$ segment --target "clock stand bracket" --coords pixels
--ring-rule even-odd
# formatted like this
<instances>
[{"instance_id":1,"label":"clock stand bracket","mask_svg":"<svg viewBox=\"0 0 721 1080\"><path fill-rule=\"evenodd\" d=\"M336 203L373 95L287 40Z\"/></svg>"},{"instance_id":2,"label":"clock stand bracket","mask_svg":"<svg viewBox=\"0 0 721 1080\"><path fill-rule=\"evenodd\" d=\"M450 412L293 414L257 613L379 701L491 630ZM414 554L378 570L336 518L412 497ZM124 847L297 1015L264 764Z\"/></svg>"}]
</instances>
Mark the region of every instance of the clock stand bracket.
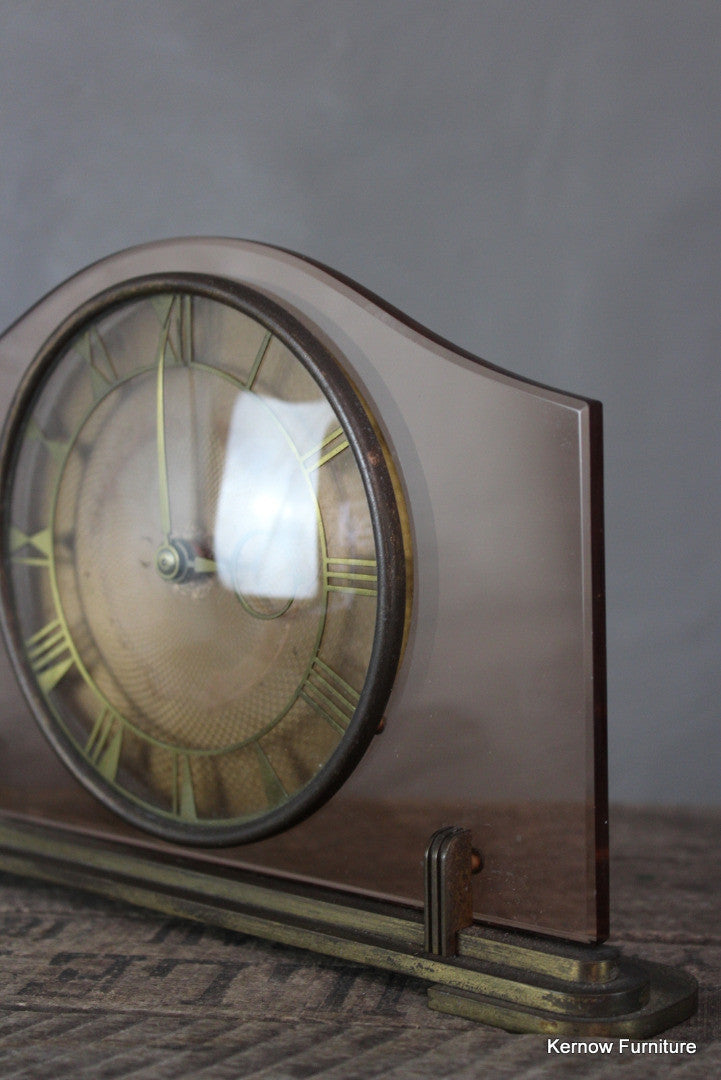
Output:
<instances>
[{"instance_id":1,"label":"clock stand bracket","mask_svg":"<svg viewBox=\"0 0 721 1080\"><path fill-rule=\"evenodd\" d=\"M45 822L40 825L11 814L0 816L0 866L4 871L78 888L182 918L192 919L347 961L398 973L427 982L429 1007L514 1032L589 1036L652 1036L690 1017L697 1007L696 980L677 969L623 957L615 946L577 944L517 931L496 930L473 922L470 887L472 873L479 870L481 859L472 846L469 829L445 827L432 835L425 856L425 904L422 912L410 906L379 901L236 869L230 872L184 856L179 857L83 835Z\"/></svg>"}]
</instances>

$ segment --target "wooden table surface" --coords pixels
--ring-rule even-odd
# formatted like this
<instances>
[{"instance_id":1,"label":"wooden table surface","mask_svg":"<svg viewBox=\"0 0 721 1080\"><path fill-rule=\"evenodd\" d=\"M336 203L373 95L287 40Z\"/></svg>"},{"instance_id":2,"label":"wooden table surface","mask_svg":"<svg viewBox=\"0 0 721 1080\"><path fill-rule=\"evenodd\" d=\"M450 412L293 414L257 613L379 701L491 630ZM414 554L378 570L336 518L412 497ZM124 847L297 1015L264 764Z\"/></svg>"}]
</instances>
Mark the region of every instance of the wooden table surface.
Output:
<instances>
[{"instance_id":1,"label":"wooden table surface","mask_svg":"<svg viewBox=\"0 0 721 1080\"><path fill-rule=\"evenodd\" d=\"M662 1037L697 1042L697 1053L636 1055L620 1051L616 1039L610 1054L549 1054L545 1037L514 1035L432 1012L427 1006L424 986L406 977L366 969L107 901L67 889L0 875L3 966L0 990L0 1077L21 1080L107 1080L129 1076L136 1080L238 1080L362 1080L421 1080L444 1077L522 1080L545 1076L710 1078L721 1075L721 811L615 809L612 818L612 939L628 954L683 967L700 981L700 1006L697 1016Z\"/></svg>"}]
</instances>

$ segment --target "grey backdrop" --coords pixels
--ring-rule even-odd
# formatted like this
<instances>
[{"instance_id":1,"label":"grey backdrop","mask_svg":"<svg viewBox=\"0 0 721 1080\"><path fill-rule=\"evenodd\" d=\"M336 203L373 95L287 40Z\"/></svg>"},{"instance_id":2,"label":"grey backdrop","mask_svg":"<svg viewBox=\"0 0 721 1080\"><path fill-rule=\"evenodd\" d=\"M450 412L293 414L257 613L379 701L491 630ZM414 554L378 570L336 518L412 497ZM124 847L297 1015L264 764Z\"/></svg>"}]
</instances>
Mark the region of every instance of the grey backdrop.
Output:
<instances>
[{"instance_id":1,"label":"grey backdrop","mask_svg":"<svg viewBox=\"0 0 721 1080\"><path fill-rule=\"evenodd\" d=\"M440 334L518 374L605 402L611 796L630 802L721 803L719 718L721 606L719 449L721 189L721 4L713 2L442 2L438 0L240 0L0 0L0 324L7 325L44 292L89 262L133 243L175 235L216 234L263 240L306 253L353 277Z\"/></svg>"}]
</instances>

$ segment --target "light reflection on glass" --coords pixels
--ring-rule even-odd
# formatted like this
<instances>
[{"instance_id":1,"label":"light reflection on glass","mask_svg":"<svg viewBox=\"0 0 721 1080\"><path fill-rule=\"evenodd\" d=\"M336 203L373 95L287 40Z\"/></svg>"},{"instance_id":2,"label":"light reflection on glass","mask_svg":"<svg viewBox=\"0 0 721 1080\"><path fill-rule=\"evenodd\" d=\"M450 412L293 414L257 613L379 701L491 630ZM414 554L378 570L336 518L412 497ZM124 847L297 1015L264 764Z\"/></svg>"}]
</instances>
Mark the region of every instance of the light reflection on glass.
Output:
<instances>
[{"instance_id":1,"label":"light reflection on glass","mask_svg":"<svg viewBox=\"0 0 721 1080\"><path fill-rule=\"evenodd\" d=\"M220 488L215 526L214 548L219 578L223 585L241 597L262 597L287 601L312 598L319 592L319 516L317 502L318 471L307 473L286 433L287 429L326 432L328 409L325 402L289 402L243 392L235 403L227 439L224 470Z\"/></svg>"}]
</instances>

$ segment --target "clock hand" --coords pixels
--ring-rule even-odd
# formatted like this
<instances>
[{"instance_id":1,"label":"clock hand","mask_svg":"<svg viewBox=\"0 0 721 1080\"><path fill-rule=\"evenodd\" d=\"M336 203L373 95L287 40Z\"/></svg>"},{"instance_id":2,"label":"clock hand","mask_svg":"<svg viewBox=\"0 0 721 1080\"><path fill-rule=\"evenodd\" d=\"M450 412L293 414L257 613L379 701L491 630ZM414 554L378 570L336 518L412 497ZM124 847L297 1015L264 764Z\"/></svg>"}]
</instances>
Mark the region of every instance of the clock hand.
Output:
<instances>
[{"instance_id":1,"label":"clock hand","mask_svg":"<svg viewBox=\"0 0 721 1080\"><path fill-rule=\"evenodd\" d=\"M203 530L203 485L197 482L201 459L201 449L199 443L200 424L196 384L196 373L193 365L194 353L194 337L193 326L194 318L193 297L182 293L177 299L178 350L174 353L179 364L184 366L187 376L187 389L188 423L187 432L191 453L191 460L195 465L195 472L190 474L190 478L194 481L191 486L191 496L194 500L195 533L199 535Z\"/></svg>"},{"instance_id":2,"label":"clock hand","mask_svg":"<svg viewBox=\"0 0 721 1080\"><path fill-rule=\"evenodd\" d=\"M170 323L173 304L171 304L161 336L156 362L157 372L156 411L156 429L160 516L160 522L165 544L169 544L171 528L171 520L165 438L164 379L165 358L170 329Z\"/></svg>"},{"instance_id":3,"label":"clock hand","mask_svg":"<svg viewBox=\"0 0 721 1080\"><path fill-rule=\"evenodd\" d=\"M164 417L164 377L168 346L176 364L184 368L186 376L188 418L187 433L191 451L191 460L197 464L199 460L198 409L193 361L193 316L192 297L180 293L172 299L163 328L156 361L157 375L157 412L156 425L161 524L164 542L168 543L172 531ZM203 519L201 502L202 498L200 486L196 483L192 485L195 503L195 527L192 531L201 533ZM178 336L175 342L170 338L170 328L174 318Z\"/></svg>"},{"instance_id":4,"label":"clock hand","mask_svg":"<svg viewBox=\"0 0 721 1080\"><path fill-rule=\"evenodd\" d=\"M212 559L199 556L195 556L188 568L195 574L206 574L217 573L217 563Z\"/></svg>"},{"instance_id":5,"label":"clock hand","mask_svg":"<svg viewBox=\"0 0 721 1080\"><path fill-rule=\"evenodd\" d=\"M164 580L178 583L196 575L217 573L217 567L214 560L200 556L188 542L171 537L172 528L165 433L165 408L164 379L166 358L174 300L170 306L160 338L156 362L157 375L156 388L156 432L160 522L163 540L156 554L156 568ZM180 340L181 358L190 332L184 318ZM194 414L195 402L193 393L192 404ZM185 311L181 306L181 317Z\"/></svg>"}]
</instances>

